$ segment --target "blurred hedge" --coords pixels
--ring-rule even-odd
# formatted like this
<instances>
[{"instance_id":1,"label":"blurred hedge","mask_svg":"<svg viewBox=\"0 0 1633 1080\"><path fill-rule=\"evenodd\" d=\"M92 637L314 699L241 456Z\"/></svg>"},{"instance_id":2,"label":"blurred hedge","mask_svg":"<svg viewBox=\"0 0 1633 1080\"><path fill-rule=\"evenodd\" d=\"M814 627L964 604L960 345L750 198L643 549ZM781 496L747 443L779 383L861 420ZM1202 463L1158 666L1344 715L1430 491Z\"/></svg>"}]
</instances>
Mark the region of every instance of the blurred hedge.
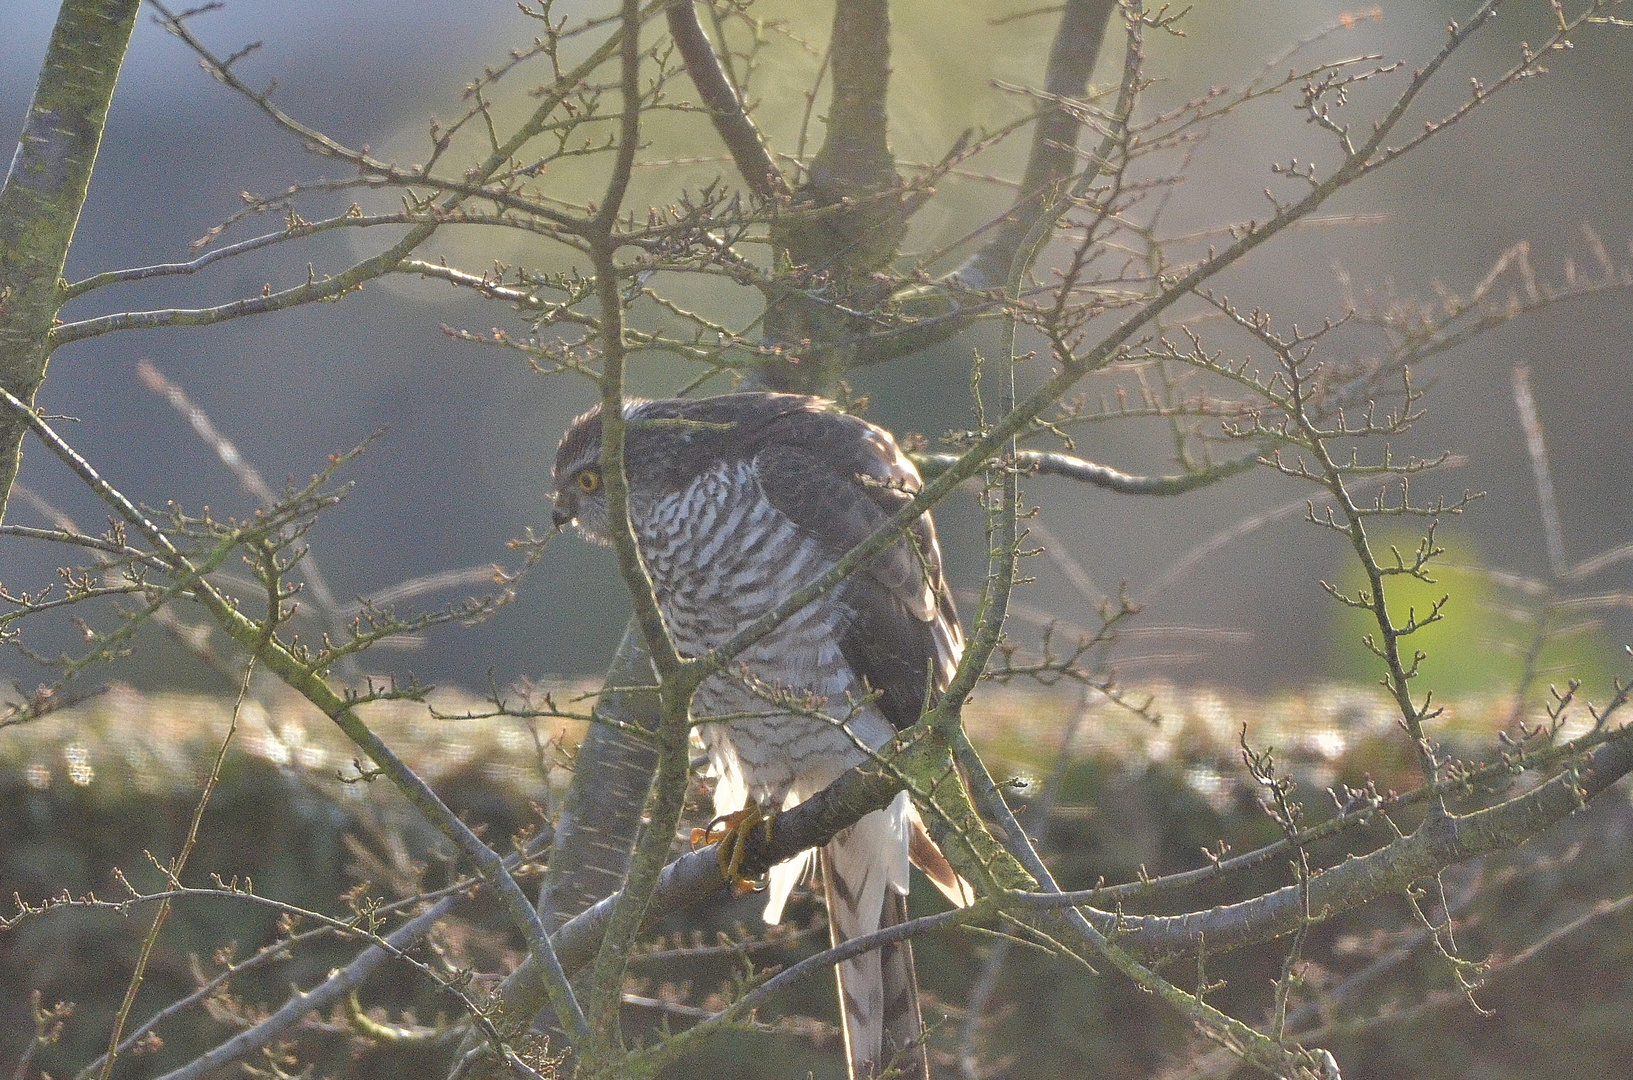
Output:
<instances>
[{"instance_id":1,"label":"blurred hedge","mask_svg":"<svg viewBox=\"0 0 1633 1080\"><path fill-rule=\"evenodd\" d=\"M1309 940L1306 1001L1342 985L1347 996L1319 1023L1361 1023L1360 1030L1323 1035L1351 1079L1409 1077L1633 1076L1633 940L1623 911L1592 919L1515 966L1502 962L1603 901L1633 893L1633 810L1618 788L1554 834L1514 855L1446 873L1462 955L1499 962L1477 1001L1496 1015L1483 1017L1455 993L1445 966L1425 947L1399 952L1416 930L1404 900L1387 900L1323 926ZM1262 702L1203 691L1156 688L1158 723L1057 691L987 689L970 712L970 726L1004 777L1013 778L1027 828L1041 834L1064 886L1082 887L1194 867L1221 838L1240 852L1276 837L1241 769L1237 740L1244 722L1254 746L1274 745L1314 819L1328 812L1324 786L1373 779L1381 789L1410 787L1412 763L1383 703L1361 691L1334 687ZM64 892L117 897L114 866L143 888L160 882L143 852L167 860L178 848L231 709L217 698L140 695L122 689L0 735L0 893L33 902ZM438 839L382 784L342 783L354 756L323 719L290 698L247 706L185 879L250 876L258 893L333 912L338 894L366 879L380 896L415 879L434 886L454 872ZM984 1069L1007 1078L1226 1075L1186 1069L1208 1051L1184 1022L1116 980L1019 946L1010 950L976 1037ZM30 1038L29 991L78 1004L61 1042L36 1060L51 1076L69 1075L99 1053L150 916L141 908L130 917L71 910L26 920L0 937L0 1056L14 1060ZM514 721L438 720L410 704L375 708L376 727L464 815L498 844L533 821L566 780L560 763L577 732L562 726L533 733ZM812 979L786 1007L806 1019L761 1016L785 1030L734 1034L675 1070L676 1077L842 1077L830 982ZM171 913L134 1014L139 1019L190 990L232 942L240 959L274 938L274 916L239 902L188 901ZM953 1076L965 1001L995 939L956 932L921 939L916 950L940 1075ZM321 1076L437 1075L446 1046L379 1047L320 1017L303 1036L302 1057ZM729 961L653 957L635 965L631 991L670 1004L670 1024L718 1001L734 969ZM1283 954L1268 949L1208 959L1207 978L1227 982L1209 1000L1254 1022L1264 1018ZM163 1048L120 1065L119 1076L157 1075L231 1033L231 1006L191 1010L162 1027ZM450 963L494 970L516 961L517 943L480 899L441 938ZM291 985L310 985L354 950L330 943L241 980L236 1008L280 1004ZM376 977L361 996L378 1018L432 1025L453 1006L398 969ZM751 897L728 910L673 919L656 949L758 933L757 902ZM1503 701L1471 701L1451 710L1440 730L1455 754L1486 755L1508 712ZM791 934L756 953L758 963L785 963L824 939L818 904L806 897L790 907ZM1208 906L1290 880L1277 864L1229 890L1192 889L1170 910ZM1365 984L1344 981L1385 957L1395 957L1383 977ZM1358 851L1379 842L1381 826L1344 839ZM931 911L940 900L927 888L915 890L914 908ZM474 703L444 694L439 710L457 714ZM1166 973L1184 985L1195 981L1189 962ZM1316 854L1329 862L1343 852L1330 843Z\"/></svg>"}]
</instances>

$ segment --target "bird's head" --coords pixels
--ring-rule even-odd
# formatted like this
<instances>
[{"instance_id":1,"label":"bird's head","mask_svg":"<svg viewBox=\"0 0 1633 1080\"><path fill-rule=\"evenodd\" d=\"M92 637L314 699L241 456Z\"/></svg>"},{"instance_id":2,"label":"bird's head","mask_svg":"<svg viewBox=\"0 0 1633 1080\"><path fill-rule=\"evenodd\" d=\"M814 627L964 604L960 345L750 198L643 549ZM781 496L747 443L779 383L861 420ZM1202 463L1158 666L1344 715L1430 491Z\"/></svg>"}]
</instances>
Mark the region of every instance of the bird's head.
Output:
<instances>
[{"instance_id":1,"label":"bird's head","mask_svg":"<svg viewBox=\"0 0 1633 1080\"><path fill-rule=\"evenodd\" d=\"M658 400L626 399L622 410L626 421L624 457L634 513L640 513L640 503L667 492L678 492L714 463L752 459L766 433L792 415L829 409L828 401L797 395L745 392L708 398ZM554 521L558 528L574 522L585 539L605 545L610 542L604 478L601 471L602 417L599 405L573 420L560 441L553 470Z\"/></svg>"},{"instance_id":2,"label":"bird's head","mask_svg":"<svg viewBox=\"0 0 1633 1080\"><path fill-rule=\"evenodd\" d=\"M606 497L600 462L602 439L600 405L575 418L561 439L552 472L554 495L553 521L558 528L573 522L585 538L595 543L608 544Z\"/></svg>"}]
</instances>

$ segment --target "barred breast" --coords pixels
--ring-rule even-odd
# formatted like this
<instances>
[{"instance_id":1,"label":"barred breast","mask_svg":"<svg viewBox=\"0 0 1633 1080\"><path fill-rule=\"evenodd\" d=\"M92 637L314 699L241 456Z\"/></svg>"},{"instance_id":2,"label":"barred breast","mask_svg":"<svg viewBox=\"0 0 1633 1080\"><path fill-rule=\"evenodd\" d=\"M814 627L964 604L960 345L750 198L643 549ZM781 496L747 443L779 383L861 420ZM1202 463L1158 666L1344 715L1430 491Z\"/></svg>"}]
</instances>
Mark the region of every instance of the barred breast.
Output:
<instances>
[{"instance_id":1,"label":"barred breast","mask_svg":"<svg viewBox=\"0 0 1633 1080\"><path fill-rule=\"evenodd\" d=\"M872 703L857 705L867 689L842 655L841 632L850 613L830 594L810 604L741 654L732 670L708 678L693 696L692 711L717 776L715 813L740 811L749 801L782 810L810 798L890 739L893 726ZM765 496L753 461L719 463L676 492L652 499L632 514L656 596L679 650L696 657L725 642L831 566L832 560ZM888 808L867 814L820 849L831 940L835 945L905 920L911 805L902 791ZM905 1076L928 1080L926 1058L915 1046L923 1034L909 944L864 953L836 965L844 1042L851 1080L874 1076L901 1052ZM793 887L809 873L815 852L807 852L770 869L764 919L777 924ZM767 698L789 693L808 695L819 715L797 714Z\"/></svg>"},{"instance_id":2,"label":"barred breast","mask_svg":"<svg viewBox=\"0 0 1633 1080\"><path fill-rule=\"evenodd\" d=\"M859 744L875 749L890 738L892 727L872 705L853 708L866 691L841 654L838 630L848 613L829 596L814 602L741 655L731 671L711 677L698 690L692 705L702 740L719 775L715 804L726 811L740 809L748 797L768 807L788 807L810 797L867 756ZM831 565L831 560L763 495L752 460L717 464L683 489L651 500L634 499L632 513L658 601L682 654L698 656L722 644ZM767 701L765 691L811 694L831 721L791 713ZM730 718L707 724L708 716Z\"/></svg>"}]
</instances>

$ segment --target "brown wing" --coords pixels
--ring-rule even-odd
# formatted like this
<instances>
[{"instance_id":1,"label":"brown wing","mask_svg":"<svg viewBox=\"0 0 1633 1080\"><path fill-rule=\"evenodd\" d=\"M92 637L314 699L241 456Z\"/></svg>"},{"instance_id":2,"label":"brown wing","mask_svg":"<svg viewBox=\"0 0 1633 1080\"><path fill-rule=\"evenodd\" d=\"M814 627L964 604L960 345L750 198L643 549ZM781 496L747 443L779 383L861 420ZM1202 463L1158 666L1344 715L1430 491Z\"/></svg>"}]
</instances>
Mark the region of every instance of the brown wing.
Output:
<instances>
[{"instance_id":1,"label":"brown wing","mask_svg":"<svg viewBox=\"0 0 1633 1080\"><path fill-rule=\"evenodd\" d=\"M898 730L916 722L925 707L927 686L933 693L945 688L963 647L954 601L944 579L934 524L927 514L913 524L907 538L878 555L839 589L836 596L852 614L841 632L840 648L848 664L880 694L879 708ZM888 433L857 418L831 411L786 412L764 430L764 442L755 458L761 485L771 503L838 559L914 498L922 486L919 474Z\"/></svg>"}]
</instances>

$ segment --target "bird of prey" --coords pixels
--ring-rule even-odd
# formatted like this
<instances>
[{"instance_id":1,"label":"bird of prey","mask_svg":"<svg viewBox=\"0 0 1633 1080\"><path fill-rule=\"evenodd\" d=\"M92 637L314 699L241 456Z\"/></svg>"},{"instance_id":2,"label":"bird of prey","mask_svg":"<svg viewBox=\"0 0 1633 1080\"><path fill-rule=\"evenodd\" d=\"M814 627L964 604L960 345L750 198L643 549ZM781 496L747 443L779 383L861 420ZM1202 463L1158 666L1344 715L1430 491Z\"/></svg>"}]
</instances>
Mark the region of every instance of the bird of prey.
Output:
<instances>
[{"instance_id":1,"label":"bird of prey","mask_svg":"<svg viewBox=\"0 0 1633 1080\"><path fill-rule=\"evenodd\" d=\"M698 656L726 642L804 584L816 578L914 497L922 480L889 433L818 398L791 394L739 393L708 398L626 402L625 460L631 523L661 611L681 655ZM962 636L931 518L925 514L897 541L833 590L800 611L699 687L691 707L717 779L715 807L722 816L754 806L781 811L812 797L916 720L947 684L963 650ZM967 904L970 888L952 871L904 793L839 834L818 855L834 945L905 921L910 856L953 901ZM904 939L836 965L850 1076L862 1080L894 1066L910 1077L928 1078L910 944ZM573 522L591 541L608 542L604 481L600 472L601 418L599 407L575 419L560 442L553 474L557 526ZM771 870L764 918L776 924L791 889L810 869L809 853Z\"/></svg>"}]
</instances>

